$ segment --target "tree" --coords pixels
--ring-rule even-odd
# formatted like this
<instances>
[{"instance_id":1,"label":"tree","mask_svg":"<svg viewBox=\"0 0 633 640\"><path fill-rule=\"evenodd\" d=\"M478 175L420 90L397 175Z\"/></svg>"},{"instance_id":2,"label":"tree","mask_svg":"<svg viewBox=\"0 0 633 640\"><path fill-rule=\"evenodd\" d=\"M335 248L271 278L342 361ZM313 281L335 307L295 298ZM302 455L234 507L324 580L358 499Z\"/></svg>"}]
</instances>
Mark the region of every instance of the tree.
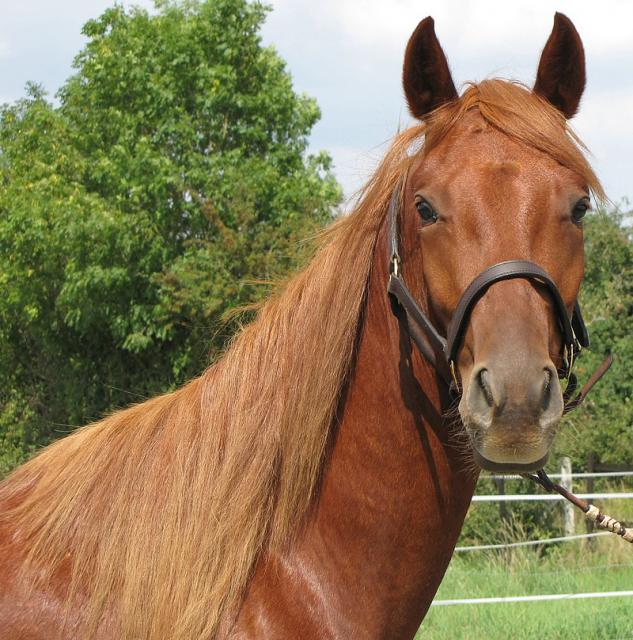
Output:
<instances>
[{"instance_id":1,"label":"tree","mask_svg":"<svg viewBox=\"0 0 633 640\"><path fill-rule=\"evenodd\" d=\"M590 452L596 452L601 462L630 464L633 457L633 377L630 364L633 357L633 241L630 224L626 224L626 216L618 212L601 210L587 217L585 232L586 259L585 274L581 292L581 301L590 336L590 350L579 359L576 369L581 385L609 352L616 358L612 368L593 389L580 409L570 415L558 436L556 447L558 454L570 456L575 465L583 467Z\"/></svg>"},{"instance_id":2,"label":"tree","mask_svg":"<svg viewBox=\"0 0 633 640\"><path fill-rule=\"evenodd\" d=\"M74 62L76 72L58 92L59 106L52 105L41 88L30 84L25 98L0 110L0 280L3 292L0 309L0 471L18 463L32 448L130 401L171 389L203 370L235 328L235 321L216 331L229 309L257 300L266 290L252 282L277 278L302 261L297 242L327 222L341 197L327 154L307 155L307 137L320 114L313 99L294 93L291 79L275 50L262 46L258 32L267 12L263 5L239 0L157 1L155 13L115 6L83 27L89 41Z\"/></svg>"}]
</instances>

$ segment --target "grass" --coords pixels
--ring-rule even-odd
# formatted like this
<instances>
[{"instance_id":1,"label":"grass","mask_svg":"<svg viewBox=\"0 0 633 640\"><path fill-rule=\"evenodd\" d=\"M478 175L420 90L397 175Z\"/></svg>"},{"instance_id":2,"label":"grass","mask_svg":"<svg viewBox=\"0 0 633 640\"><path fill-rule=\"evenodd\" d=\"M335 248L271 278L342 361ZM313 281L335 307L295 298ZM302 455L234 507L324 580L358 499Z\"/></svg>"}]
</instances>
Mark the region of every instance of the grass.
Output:
<instances>
[{"instance_id":1,"label":"grass","mask_svg":"<svg viewBox=\"0 0 633 640\"><path fill-rule=\"evenodd\" d=\"M436 596L436 600L541 594L578 593L633 590L633 546L614 536L604 536L590 541L572 541L540 548L522 548L492 552L472 552L455 554ZM472 604L431 607L415 640L502 640L570 640L633 639L633 597L516 603ZM632 511L632 501L610 501L603 505L609 514L625 518Z\"/></svg>"}]
</instances>

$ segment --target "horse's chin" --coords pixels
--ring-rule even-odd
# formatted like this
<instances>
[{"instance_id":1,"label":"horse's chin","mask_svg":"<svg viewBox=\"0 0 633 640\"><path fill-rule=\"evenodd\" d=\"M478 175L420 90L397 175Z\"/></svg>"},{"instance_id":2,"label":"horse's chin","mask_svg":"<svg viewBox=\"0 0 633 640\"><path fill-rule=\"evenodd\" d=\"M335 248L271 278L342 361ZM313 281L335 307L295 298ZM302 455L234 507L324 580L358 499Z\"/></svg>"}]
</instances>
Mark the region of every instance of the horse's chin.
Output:
<instances>
[{"instance_id":1,"label":"horse's chin","mask_svg":"<svg viewBox=\"0 0 633 640\"><path fill-rule=\"evenodd\" d=\"M503 474L524 473L538 471L544 467L549 457L549 451L542 456L532 461L498 460L492 460L486 457L479 452L476 447L473 447L473 457L478 466L484 470L496 473Z\"/></svg>"}]
</instances>

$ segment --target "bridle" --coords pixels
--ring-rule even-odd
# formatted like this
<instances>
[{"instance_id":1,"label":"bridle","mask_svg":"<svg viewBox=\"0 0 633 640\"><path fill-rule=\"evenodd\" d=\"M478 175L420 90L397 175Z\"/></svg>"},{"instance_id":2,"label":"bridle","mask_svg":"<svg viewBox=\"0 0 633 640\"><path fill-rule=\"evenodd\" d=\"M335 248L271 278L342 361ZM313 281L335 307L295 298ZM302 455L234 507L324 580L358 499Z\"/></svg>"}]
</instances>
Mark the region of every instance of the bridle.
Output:
<instances>
[{"instance_id":1,"label":"bridle","mask_svg":"<svg viewBox=\"0 0 633 640\"><path fill-rule=\"evenodd\" d=\"M487 268L475 277L463 293L448 325L446 337L442 336L426 313L421 309L404 281L399 246L398 220L406 176L395 188L390 201L388 213L389 237L389 277L387 290L392 302L392 310L397 317L404 314L410 336L423 356L435 369L447 385L452 396L459 397L461 389L456 369L457 358L472 310L491 285L500 281L519 278L533 281L545 286L552 300L563 339L562 364L558 372L559 379L567 379L567 385L563 395L565 413L577 408L583 401L589 391L612 365L612 355L608 356L594 372L576 396L577 380L572 368L581 350L589 345L588 333L577 301L575 302L571 318L556 284L543 268L533 262L525 260L509 260L497 263Z\"/></svg>"},{"instance_id":2,"label":"bridle","mask_svg":"<svg viewBox=\"0 0 633 640\"><path fill-rule=\"evenodd\" d=\"M518 278L527 279L544 285L552 298L563 340L562 365L558 372L559 379L567 379L567 386L563 394L564 414L578 407L591 389L609 369L613 361L612 355L607 356L576 395L577 381L573 371L573 366L582 349L589 345L588 333L577 300L570 318L557 286L545 270L533 262L525 260L510 260L494 264L477 275L463 293L449 323L446 337L442 336L433 323L420 307L404 282L398 239L398 221L406 174L392 194L388 213L389 235L389 276L387 291L392 303L392 310L399 319L404 315L410 336L423 356L434 368L447 385L452 396L457 399L461 393L456 367L457 358L472 310L490 286L499 281ZM628 528L560 485L553 483L542 468L536 474L526 473L522 475L540 485L548 492L556 492L583 511L586 517L601 527L618 535L633 544L633 528Z\"/></svg>"}]
</instances>

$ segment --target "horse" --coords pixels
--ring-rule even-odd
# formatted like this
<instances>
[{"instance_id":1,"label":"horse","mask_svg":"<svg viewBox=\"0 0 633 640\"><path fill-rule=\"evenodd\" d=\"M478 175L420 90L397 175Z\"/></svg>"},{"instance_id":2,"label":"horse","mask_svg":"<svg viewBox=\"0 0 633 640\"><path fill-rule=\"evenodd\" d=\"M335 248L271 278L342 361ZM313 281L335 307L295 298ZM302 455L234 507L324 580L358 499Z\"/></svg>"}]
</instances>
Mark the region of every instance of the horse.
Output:
<instances>
[{"instance_id":1,"label":"horse","mask_svg":"<svg viewBox=\"0 0 633 640\"><path fill-rule=\"evenodd\" d=\"M458 95L430 16L420 22L405 48L403 90L416 124L398 134L350 213L332 222L307 266L271 295L252 322L235 336L222 358L181 389L117 412L54 443L12 473L0 486L0 638L13 639L92 638L96 639L413 638L427 611L452 555L482 467L509 471L541 468L558 427L565 403L558 377L567 357L559 310L546 284L557 290L565 314L572 314L583 275L583 214L603 191L567 121L576 113L585 85L584 51L580 38L569 18L557 13L532 87L494 78L467 85ZM485 282L461 329L448 379L415 345L429 346L428 335L415 338L412 323L385 287L392 276L404 278L424 317L445 336L467 285L490 265L519 260L536 265L548 277L520 276Z\"/></svg>"}]
</instances>

